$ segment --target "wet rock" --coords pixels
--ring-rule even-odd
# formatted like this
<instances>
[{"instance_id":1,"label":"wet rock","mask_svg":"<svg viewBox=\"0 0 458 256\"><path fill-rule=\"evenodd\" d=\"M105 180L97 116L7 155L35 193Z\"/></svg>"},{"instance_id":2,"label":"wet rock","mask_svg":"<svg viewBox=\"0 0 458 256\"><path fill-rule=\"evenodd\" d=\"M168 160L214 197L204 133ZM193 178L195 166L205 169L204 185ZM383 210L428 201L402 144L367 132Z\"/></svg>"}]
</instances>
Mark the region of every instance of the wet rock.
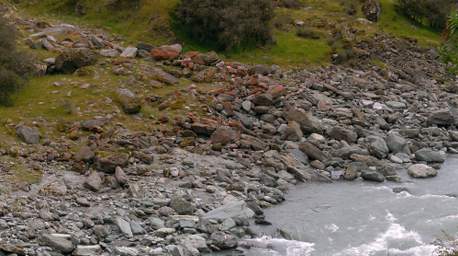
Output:
<instances>
[{"instance_id":1,"label":"wet rock","mask_svg":"<svg viewBox=\"0 0 458 256\"><path fill-rule=\"evenodd\" d=\"M137 97L135 93L134 93L128 89L122 88L121 88L117 90L117 99L121 105L121 106L123 110L126 114L135 114L139 113L142 107L141 102L141 100Z\"/></svg>"},{"instance_id":2,"label":"wet rock","mask_svg":"<svg viewBox=\"0 0 458 256\"><path fill-rule=\"evenodd\" d=\"M71 241L69 236L65 235L55 234L42 234L40 237L40 244L51 247L52 248L57 251L65 254L69 254L70 253L74 250L75 246L72 241Z\"/></svg>"},{"instance_id":3,"label":"wet rock","mask_svg":"<svg viewBox=\"0 0 458 256\"><path fill-rule=\"evenodd\" d=\"M327 158L326 154L324 153L317 147L311 143L309 142L304 142L299 145L300 150L310 158L308 159L314 160L318 160L322 162L324 162Z\"/></svg>"},{"instance_id":4,"label":"wet rock","mask_svg":"<svg viewBox=\"0 0 458 256\"><path fill-rule=\"evenodd\" d=\"M435 177L438 173L439 172L435 169L429 166L422 164L413 164L415 165L411 165L408 169L408 173L411 177L416 178L424 178Z\"/></svg>"},{"instance_id":5,"label":"wet rock","mask_svg":"<svg viewBox=\"0 0 458 256\"><path fill-rule=\"evenodd\" d=\"M382 137L374 136L370 136L367 138L369 145L369 150L371 154L379 158L379 159L383 159L387 157L389 153L389 149L385 141Z\"/></svg>"},{"instance_id":6,"label":"wet rock","mask_svg":"<svg viewBox=\"0 0 458 256\"><path fill-rule=\"evenodd\" d=\"M151 51L151 55L154 59L159 60L167 60L174 59L178 58L182 51L182 46L179 44L175 44L173 45L167 45L155 48Z\"/></svg>"},{"instance_id":7,"label":"wet rock","mask_svg":"<svg viewBox=\"0 0 458 256\"><path fill-rule=\"evenodd\" d=\"M433 162L443 163L446 159L446 153L442 151L435 151L431 149L425 148L423 149L421 149L415 152L415 156L418 161Z\"/></svg>"},{"instance_id":8,"label":"wet rock","mask_svg":"<svg viewBox=\"0 0 458 256\"><path fill-rule=\"evenodd\" d=\"M393 193L397 193L406 192L410 193L409 189L405 187L395 187L392 189Z\"/></svg>"},{"instance_id":9,"label":"wet rock","mask_svg":"<svg viewBox=\"0 0 458 256\"><path fill-rule=\"evenodd\" d=\"M385 180L385 179L384 175L376 171L372 170L364 170L361 172L361 176L364 180L378 182L384 182Z\"/></svg>"},{"instance_id":10,"label":"wet rock","mask_svg":"<svg viewBox=\"0 0 458 256\"><path fill-rule=\"evenodd\" d=\"M287 112L287 119L290 121L294 121L300 124L301 128L303 132L308 134L313 133L321 133L322 131L322 126L321 121L317 118L310 112L305 112L304 110L300 109L293 109Z\"/></svg>"},{"instance_id":11,"label":"wet rock","mask_svg":"<svg viewBox=\"0 0 458 256\"><path fill-rule=\"evenodd\" d=\"M96 58L94 53L88 49L68 49L65 51L56 58L54 69L53 71L57 73L69 74L74 73L77 69L95 64Z\"/></svg>"},{"instance_id":12,"label":"wet rock","mask_svg":"<svg viewBox=\"0 0 458 256\"><path fill-rule=\"evenodd\" d=\"M23 125L21 125L16 128L16 133L19 138L23 141L28 144L38 144L40 141L40 134L39 130L35 127L31 127Z\"/></svg>"}]
</instances>

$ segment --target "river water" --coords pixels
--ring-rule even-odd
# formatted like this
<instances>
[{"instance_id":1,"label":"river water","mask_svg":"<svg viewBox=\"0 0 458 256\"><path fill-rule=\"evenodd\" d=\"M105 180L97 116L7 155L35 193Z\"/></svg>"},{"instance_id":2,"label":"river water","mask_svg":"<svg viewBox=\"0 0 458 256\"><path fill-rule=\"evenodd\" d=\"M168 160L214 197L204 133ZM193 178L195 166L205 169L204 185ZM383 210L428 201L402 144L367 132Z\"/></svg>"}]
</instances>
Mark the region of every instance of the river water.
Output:
<instances>
[{"instance_id":1,"label":"river water","mask_svg":"<svg viewBox=\"0 0 458 256\"><path fill-rule=\"evenodd\" d=\"M458 156L450 156L436 178L422 180L410 178L403 173L403 183L386 183L378 184L359 181L328 184L305 184L292 188L285 203L266 211L266 219L274 224L267 227L254 226L257 232L267 236L245 242L253 247L245 253L251 256L265 255L270 256L396 256L400 255L420 256L440 255L440 247L434 243L438 239L445 241L458 236L458 166ZM291 235L293 241L275 238L278 228ZM400 188L408 190L399 192Z\"/></svg>"}]
</instances>

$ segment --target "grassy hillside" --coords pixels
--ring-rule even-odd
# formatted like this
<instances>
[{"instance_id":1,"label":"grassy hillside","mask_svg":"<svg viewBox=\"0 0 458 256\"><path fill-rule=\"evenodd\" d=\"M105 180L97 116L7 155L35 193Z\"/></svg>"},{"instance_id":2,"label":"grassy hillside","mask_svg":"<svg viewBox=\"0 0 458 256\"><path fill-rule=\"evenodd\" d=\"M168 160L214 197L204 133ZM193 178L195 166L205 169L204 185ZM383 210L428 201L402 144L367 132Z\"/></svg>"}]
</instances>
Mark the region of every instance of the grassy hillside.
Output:
<instances>
[{"instance_id":1,"label":"grassy hillside","mask_svg":"<svg viewBox=\"0 0 458 256\"><path fill-rule=\"evenodd\" d=\"M345 8L349 1L335 0L302 0L305 7L296 10L280 8L276 9L276 17L274 23L284 27L276 28L274 32L276 44L259 49L250 48L246 49L240 49L223 53L227 58L243 62L254 63L277 64L284 66L325 64L329 62L332 50L329 44L329 37L333 32L350 27L359 30L359 41L366 38L377 32L385 32L398 36L416 38L422 45L438 45L440 41L440 35L425 28L414 26L406 19L398 15L394 9L394 0L382 0L383 8L383 14L380 22L376 24L362 24L357 20L363 16L360 12L355 16L346 15ZM178 33L172 27L171 13L179 0L155 0L141 1L137 8L118 8L114 10L106 7L106 1L86 1L84 5L86 13L82 16L77 16L74 9L65 4L60 0L39 0L31 3L27 1L20 5L27 14L35 16L45 17L50 20L57 19L93 27L100 27L122 36L128 42L146 41L157 45L178 41L182 42L187 50L210 50L195 43ZM296 21L304 21L306 28L315 31L321 35L319 39L312 39L297 37L296 32L297 27L290 25Z\"/></svg>"},{"instance_id":2,"label":"grassy hillside","mask_svg":"<svg viewBox=\"0 0 458 256\"><path fill-rule=\"evenodd\" d=\"M376 24L368 24L360 22L361 12L352 17L346 14L344 3L349 1L335 0L304 0L305 7L296 10L280 8L276 8L275 26L275 45L258 48L239 49L221 54L228 59L250 63L277 64L282 66L325 65L329 63L332 51L330 40L332 33L350 28L357 31L357 40L364 40L379 32L385 32L398 36L416 38L422 45L438 45L441 40L440 35L425 28L414 26L394 11L394 0L383 0L383 14L380 22ZM47 121L49 127L43 127L43 133L52 136L59 133L58 128L74 121L107 115L114 112L113 104L104 102L112 97L115 89L127 83L126 79L113 75L110 69L98 65L91 76L74 76L64 75L34 78L24 89L15 96L15 106L11 108L0 107L0 135L14 135L14 128L11 124ZM179 34L172 29L171 14L178 0L143 0L138 8L120 8L115 10L106 8L105 1L86 1L86 13L82 16L76 15L75 10L59 0L39 0L35 1L19 1L18 11L23 15L53 22L68 22L96 28L102 28L122 37L125 42L134 44L140 41L148 42L156 45L179 41L185 45L186 50L209 50ZM304 21L304 28L318 34L319 38L303 38L296 35L298 28L293 24L297 21ZM175 88L153 89L155 94L162 96L172 95L178 89L184 89L190 82L185 80L181 87ZM116 120L137 129L147 129L144 122L135 122L135 120ZM156 108L144 108L142 115L148 117L156 118L160 115ZM51 57L55 54L44 50L34 50L33 53L40 59ZM150 91L146 85L138 89L139 93ZM177 104L186 105L190 102L181 102L176 98ZM24 44L23 49L29 49ZM121 116L127 119L132 117ZM180 112L179 108L174 112ZM173 115L173 111L167 114Z\"/></svg>"}]
</instances>

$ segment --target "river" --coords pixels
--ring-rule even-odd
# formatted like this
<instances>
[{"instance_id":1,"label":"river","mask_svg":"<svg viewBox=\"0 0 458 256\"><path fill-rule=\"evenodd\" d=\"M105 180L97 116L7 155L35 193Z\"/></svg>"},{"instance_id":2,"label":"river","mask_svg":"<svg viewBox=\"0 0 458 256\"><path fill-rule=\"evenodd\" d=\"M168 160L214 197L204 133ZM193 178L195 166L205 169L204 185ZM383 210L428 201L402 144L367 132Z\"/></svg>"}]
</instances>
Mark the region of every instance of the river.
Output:
<instances>
[{"instance_id":1,"label":"river","mask_svg":"<svg viewBox=\"0 0 458 256\"><path fill-rule=\"evenodd\" d=\"M450 156L444 164L437 177L430 179L411 179L404 173L402 183L385 183L379 184L360 181L348 182L339 182L332 184L315 183L299 185L291 189L286 202L276 207L266 210L266 219L274 224L267 227L254 226L254 229L261 235L267 236L245 242L253 246L245 255L254 256L262 255L270 256L396 256L400 255L419 256L441 255L441 247L435 244L436 240L446 241L458 236L458 160L458 156ZM292 241L278 238L278 229L282 229L292 237Z\"/></svg>"}]
</instances>

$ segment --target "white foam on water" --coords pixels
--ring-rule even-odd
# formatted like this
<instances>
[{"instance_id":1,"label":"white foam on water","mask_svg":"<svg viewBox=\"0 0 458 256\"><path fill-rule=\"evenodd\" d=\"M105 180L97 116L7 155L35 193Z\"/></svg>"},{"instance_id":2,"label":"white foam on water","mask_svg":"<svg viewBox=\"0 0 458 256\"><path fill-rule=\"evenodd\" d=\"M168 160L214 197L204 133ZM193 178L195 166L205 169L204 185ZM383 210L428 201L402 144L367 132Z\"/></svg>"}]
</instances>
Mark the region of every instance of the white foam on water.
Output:
<instances>
[{"instance_id":1,"label":"white foam on water","mask_svg":"<svg viewBox=\"0 0 458 256\"><path fill-rule=\"evenodd\" d=\"M385 217L389 224L388 229L384 232L377 235L375 239L371 242L354 247L348 248L341 252L334 254L334 256L348 256L352 255L365 256L370 256L376 253L386 252L389 255L393 255L426 256L424 255L435 256L434 252L437 251L438 247L433 245L426 244L423 242L421 237L417 232L408 230L400 224L396 223L397 219L389 211ZM393 242L405 242L403 241L416 245L412 247L404 249L398 248L390 248L390 244Z\"/></svg>"},{"instance_id":2,"label":"white foam on water","mask_svg":"<svg viewBox=\"0 0 458 256\"><path fill-rule=\"evenodd\" d=\"M330 231L332 232L330 233L334 233L336 232L340 229L339 226L335 225L337 224L332 223L332 224L325 225L325 229L326 229Z\"/></svg>"},{"instance_id":3,"label":"white foam on water","mask_svg":"<svg viewBox=\"0 0 458 256\"><path fill-rule=\"evenodd\" d=\"M256 250L257 252L261 251L262 255L283 256L310 256L314 250L314 243L310 243L298 241L273 238L266 236L254 239L243 240L240 244L243 247L252 248Z\"/></svg>"}]
</instances>

